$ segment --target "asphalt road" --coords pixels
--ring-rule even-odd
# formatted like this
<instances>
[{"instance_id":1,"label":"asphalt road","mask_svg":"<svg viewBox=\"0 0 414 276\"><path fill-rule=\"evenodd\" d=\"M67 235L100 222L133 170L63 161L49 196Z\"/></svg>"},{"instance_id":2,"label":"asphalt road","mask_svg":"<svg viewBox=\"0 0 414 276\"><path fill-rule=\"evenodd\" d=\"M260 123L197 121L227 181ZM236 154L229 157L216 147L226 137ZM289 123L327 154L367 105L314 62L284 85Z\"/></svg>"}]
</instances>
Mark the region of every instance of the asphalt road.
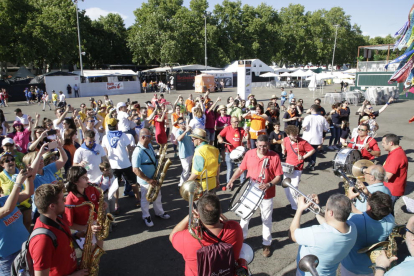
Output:
<instances>
[{"instance_id":1,"label":"asphalt road","mask_svg":"<svg viewBox=\"0 0 414 276\"><path fill-rule=\"evenodd\" d=\"M170 220L157 219L151 209L149 213L153 214L154 227L147 228L141 218L141 210L134 207L134 199L125 197L120 199L121 213L116 218L117 226L105 242L105 249L107 253L101 258L99 275L103 276L112 275L184 275L184 262L180 254L174 250L168 239L169 234L176 224L188 214L188 203L181 198L177 186L181 169L181 164L177 158L173 158L172 147L168 151L172 163L162 189L162 199L164 210L172 216ZM298 246L288 238L288 231L292 218L287 207L288 203L284 191L278 186L274 201L274 206L272 232L272 256L266 259L262 255L262 244L260 211L256 212L250 222L249 237L244 241L251 246L255 253L255 258L249 267L254 275L295 275L296 266L295 262ZM413 101L405 101L402 97L397 103L393 103L377 120L380 127L376 139L379 143L385 133L394 133L402 137L400 145L405 149L410 162L414 156L414 124L409 124L408 120L413 116ZM339 179L332 173L332 162L335 153L331 151L324 155L319 153L315 171L305 171L302 177L299 189L306 194L314 193L318 194L323 206L331 194L344 191L340 186ZM18 107L22 108L23 112L33 116L37 112L48 118L55 118L53 111L41 111L41 107L34 105L27 106L24 102L11 103L9 107L3 109L6 117L10 122L14 117L13 110ZM227 211L233 192L221 191L217 193L221 200L223 210L229 219L238 220L234 213ZM119 95L110 97L115 103L126 99L137 100L142 104L152 98L152 93L132 95ZM272 94L280 95L280 89L253 89L258 101L263 101L266 105ZM304 108L309 108L313 102L312 92L305 88L293 90L295 97L304 99ZM405 223L410 215L405 212L402 200L398 201L396 207L396 223ZM218 95L222 98L221 104L230 96L236 96L236 88L226 88L223 93L212 93L211 97L214 101ZM408 176L408 182L406 194L412 196L414 188L413 177L414 171L413 167L409 167ZM309 226L317 223L312 213L308 212L301 219L302 226ZM191 91L174 91L169 95L164 96L169 101L174 102L179 93L186 98ZM78 107L82 102L88 104L88 98L72 98L67 100L73 107ZM357 120L355 113L358 107L351 105L351 129L356 126ZM220 183L225 186L226 166L224 162L221 168ZM338 85L326 86L324 93L340 90ZM382 149L381 156L377 161L382 164L385 160L387 153ZM330 104L321 104L327 111L331 110ZM316 97L324 98L320 93L316 93ZM378 106L373 109L377 110L382 106Z\"/></svg>"}]
</instances>

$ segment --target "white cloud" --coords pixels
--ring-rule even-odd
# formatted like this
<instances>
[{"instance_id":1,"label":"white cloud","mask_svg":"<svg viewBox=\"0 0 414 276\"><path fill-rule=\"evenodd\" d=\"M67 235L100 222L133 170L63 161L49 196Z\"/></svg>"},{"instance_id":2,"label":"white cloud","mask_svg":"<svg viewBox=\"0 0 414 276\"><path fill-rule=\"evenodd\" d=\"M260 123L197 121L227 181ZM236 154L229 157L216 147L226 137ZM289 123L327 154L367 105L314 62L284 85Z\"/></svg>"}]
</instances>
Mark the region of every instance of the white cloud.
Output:
<instances>
[{"instance_id":1,"label":"white cloud","mask_svg":"<svg viewBox=\"0 0 414 276\"><path fill-rule=\"evenodd\" d=\"M86 15L92 19L90 20L96 20L101 16L106 16L110 13L118 14L125 20L129 17L127 16L115 11L107 11L97 7L93 7L85 10L86 11Z\"/></svg>"}]
</instances>

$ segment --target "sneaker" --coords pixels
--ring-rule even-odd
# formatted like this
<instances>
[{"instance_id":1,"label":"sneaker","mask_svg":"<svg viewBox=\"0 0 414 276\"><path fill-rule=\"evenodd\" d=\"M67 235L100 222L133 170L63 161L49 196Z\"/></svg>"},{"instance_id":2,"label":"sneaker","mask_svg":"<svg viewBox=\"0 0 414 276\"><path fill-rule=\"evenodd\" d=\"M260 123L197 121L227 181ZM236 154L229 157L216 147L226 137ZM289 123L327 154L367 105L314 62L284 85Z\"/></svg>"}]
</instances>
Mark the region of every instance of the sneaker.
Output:
<instances>
[{"instance_id":1,"label":"sneaker","mask_svg":"<svg viewBox=\"0 0 414 276\"><path fill-rule=\"evenodd\" d=\"M336 145L332 147L336 150L339 150L341 148Z\"/></svg>"},{"instance_id":2,"label":"sneaker","mask_svg":"<svg viewBox=\"0 0 414 276\"><path fill-rule=\"evenodd\" d=\"M263 250L262 255L267 258L271 256L271 248L272 247L263 245Z\"/></svg>"},{"instance_id":3,"label":"sneaker","mask_svg":"<svg viewBox=\"0 0 414 276\"><path fill-rule=\"evenodd\" d=\"M152 221L150 216L145 218L144 217L144 221L148 228L149 227L153 227L154 225Z\"/></svg>"},{"instance_id":4,"label":"sneaker","mask_svg":"<svg viewBox=\"0 0 414 276\"><path fill-rule=\"evenodd\" d=\"M311 171L315 171L315 164L311 166L310 169Z\"/></svg>"},{"instance_id":5,"label":"sneaker","mask_svg":"<svg viewBox=\"0 0 414 276\"><path fill-rule=\"evenodd\" d=\"M306 165L305 169L312 169L310 168L315 165L314 164L313 162L309 162L307 166Z\"/></svg>"},{"instance_id":6,"label":"sneaker","mask_svg":"<svg viewBox=\"0 0 414 276\"><path fill-rule=\"evenodd\" d=\"M328 146L328 149L331 150L336 150L334 146Z\"/></svg>"},{"instance_id":7,"label":"sneaker","mask_svg":"<svg viewBox=\"0 0 414 276\"><path fill-rule=\"evenodd\" d=\"M158 216L157 214L156 216L162 219L166 219L164 220L170 219L170 215L166 214L168 213L163 213L165 214Z\"/></svg>"}]
</instances>

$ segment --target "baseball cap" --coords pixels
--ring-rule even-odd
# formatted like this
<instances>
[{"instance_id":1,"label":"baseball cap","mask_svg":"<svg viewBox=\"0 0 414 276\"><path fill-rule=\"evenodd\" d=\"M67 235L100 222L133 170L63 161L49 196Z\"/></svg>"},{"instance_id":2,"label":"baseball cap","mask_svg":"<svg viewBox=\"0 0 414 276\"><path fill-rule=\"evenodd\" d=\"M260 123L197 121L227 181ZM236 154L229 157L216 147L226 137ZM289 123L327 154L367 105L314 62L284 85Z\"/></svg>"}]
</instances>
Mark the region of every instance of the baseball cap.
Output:
<instances>
[{"instance_id":1,"label":"baseball cap","mask_svg":"<svg viewBox=\"0 0 414 276\"><path fill-rule=\"evenodd\" d=\"M124 107L126 107L126 103L124 102L120 102L118 103L117 104L116 109L119 110L119 108Z\"/></svg>"},{"instance_id":2,"label":"baseball cap","mask_svg":"<svg viewBox=\"0 0 414 276\"><path fill-rule=\"evenodd\" d=\"M118 120L114 118L110 118L108 121L108 126L116 126L118 122Z\"/></svg>"},{"instance_id":3,"label":"baseball cap","mask_svg":"<svg viewBox=\"0 0 414 276\"><path fill-rule=\"evenodd\" d=\"M14 140L11 138L8 137L4 138L2 142L2 146L5 146L7 144L13 144L14 146Z\"/></svg>"}]
</instances>

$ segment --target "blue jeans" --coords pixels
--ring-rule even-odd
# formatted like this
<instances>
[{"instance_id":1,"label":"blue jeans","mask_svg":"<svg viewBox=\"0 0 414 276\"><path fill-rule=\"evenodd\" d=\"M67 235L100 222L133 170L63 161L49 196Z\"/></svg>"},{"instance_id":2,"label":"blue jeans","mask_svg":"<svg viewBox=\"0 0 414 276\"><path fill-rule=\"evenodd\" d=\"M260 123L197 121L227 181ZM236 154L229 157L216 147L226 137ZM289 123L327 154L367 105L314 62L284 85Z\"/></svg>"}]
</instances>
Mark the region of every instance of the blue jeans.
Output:
<instances>
[{"instance_id":1,"label":"blue jeans","mask_svg":"<svg viewBox=\"0 0 414 276\"><path fill-rule=\"evenodd\" d=\"M11 274L11 269L13 262L16 257L20 252L21 251L18 251L6 257L0 257L0 276L10 276Z\"/></svg>"},{"instance_id":2,"label":"blue jeans","mask_svg":"<svg viewBox=\"0 0 414 276\"><path fill-rule=\"evenodd\" d=\"M230 154L229 152L225 152L225 160L227 167L227 176L226 174L227 183L229 182L233 174L233 171L235 163L230 159ZM245 171L241 174L240 179L240 183L243 183L245 179L246 173L246 171Z\"/></svg>"},{"instance_id":3,"label":"blue jeans","mask_svg":"<svg viewBox=\"0 0 414 276\"><path fill-rule=\"evenodd\" d=\"M341 134L341 128L339 127L333 126L330 128L331 132L331 136L329 142L329 146L331 146L333 141L333 145L337 145L339 142Z\"/></svg>"}]
</instances>

